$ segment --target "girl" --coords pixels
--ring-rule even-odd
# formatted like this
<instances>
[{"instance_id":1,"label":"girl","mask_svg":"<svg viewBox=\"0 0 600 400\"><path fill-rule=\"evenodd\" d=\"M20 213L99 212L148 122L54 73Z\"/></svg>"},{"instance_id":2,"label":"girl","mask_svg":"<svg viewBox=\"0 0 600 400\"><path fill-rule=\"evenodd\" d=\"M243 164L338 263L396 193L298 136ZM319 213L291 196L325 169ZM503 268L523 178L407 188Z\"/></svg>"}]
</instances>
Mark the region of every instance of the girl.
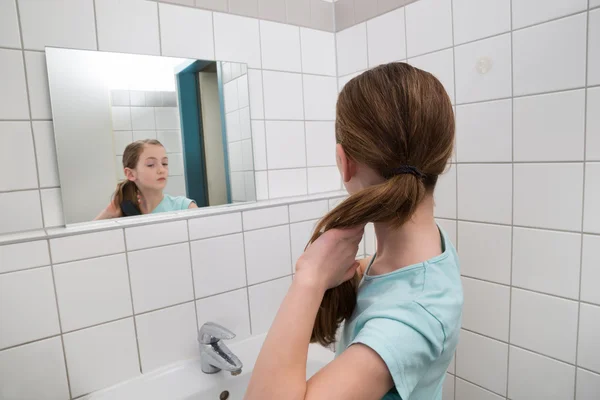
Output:
<instances>
[{"instance_id":1,"label":"girl","mask_svg":"<svg viewBox=\"0 0 600 400\"><path fill-rule=\"evenodd\" d=\"M433 191L439 175L443 173L454 148L454 120L451 102L442 85L433 75L403 63L391 63L368 71L350 81L339 95L336 120L337 164L350 196L321 220L307 248L296 264L295 277L274 321L256 363L246 396L247 400L261 399L430 400L441 400L443 380L457 345L461 319L463 297L456 251L444 232L435 224ZM345 321L336 359L306 381L307 348L310 342L332 344L341 321ZM377 244L377 254L365 269L354 259L367 222L374 222Z\"/></svg>"},{"instance_id":2,"label":"girl","mask_svg":"<svg viewBox=\"0 0 600 400\"><path fill-rule=\"evenodd\" d=\"M197 208L196 204L192 200L182 196L174 197L163 193L168 177L168 160L164 146L158 140L146 139L133 142L126 147L123 156L123 166L126 179L119 183L108 206L97 216L95 220L124 217L123 209L129 215L155 213Z\"/></svg>"}]
</instances>

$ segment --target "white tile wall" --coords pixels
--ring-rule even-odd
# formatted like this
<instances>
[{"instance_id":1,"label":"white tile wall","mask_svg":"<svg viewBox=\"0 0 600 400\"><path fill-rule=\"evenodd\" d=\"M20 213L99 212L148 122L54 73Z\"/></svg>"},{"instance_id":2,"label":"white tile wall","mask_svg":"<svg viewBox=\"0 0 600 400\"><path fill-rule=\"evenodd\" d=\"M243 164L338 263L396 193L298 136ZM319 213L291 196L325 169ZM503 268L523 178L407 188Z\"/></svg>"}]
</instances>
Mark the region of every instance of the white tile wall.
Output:
<instances>
[{"instance_id":1,"label":"white tile wall","mask_svg":"<svg viewBox=\"0 0 600 400\"><path fill-rule=\"evenodd\" d=\"M406 57L405 16L405 11L403 7L377 17L367 22L368 54L368 65L370 68L390 62L404 60Z\"/></svg>"},{"instance_id":2,"label":"white tile wall","mask_svg":"<svg viewBox=\"0 0 600 400\"><path fill-rule=\"evenodd\" d=\"M212 20L212 13L204 10L197 10L164 4L159 4L160 24L161 27L160 32L162 55L201 59L214 59L214 42L212 39L213 25Z\"/></svg>"},{"instance_id":3,"label":"white tile wall","mask_svg":"<svg viewBox=\"0 0 600 400\"><path fill-rule=\"evenodd\" d=\"M452 165L449 170L439 177L434 193L435 205L434 216L442 218L456 218L457 214L456 192L457 188L456 181L456 165Z\"/></svg>"},{"instance_id":4,"label":"white tile wall","mask_svg":"<svg viewBox=\"0 0 600 400\"><path fill-rule=\"evenodd\" d=\"M200 327L207 322L213 322L221 325L233 332L236 336L235 341L242 340L250 336L251 332L248 299L248 291L245 287L244 289L237 290L199 300L196 302L198 327Z\"/></svg>"},{"instance_id":5,"label":"white tile wall","mask_svg":"<svg viewBox=\"0 0 600 400\"><path fill-rule=\"evenodd\" d=\"M534 0L513 0L512 7L513 26L515 29L561 17L578 12L583 11L587 8L586 0L572 0L568 2L564 2L559 0L553 0L545 1L541 3Z\"/></svg>"},{"instance_id":6,"label":"white tile wall","mask_svg":"<svg viewBox=\"0 0 600 400\"><path fill-rule=\"evenodd\" d=\"M598 233L600 233L600 163L586 163L586 169L584 206L585 210L584 219L584 231Z\"/></svg>"},{"instance_id":7,"label":"white tile wall","mask_svg":"<svg viewBox=\"0 0 600 400\"><path fill-rule=\"evenodd\" d=\"M443 384L442 395L444 399L454 400L455 382L454 376L447 373Z\"/></svg>"},{"instance_id":8,"label":"white tile wall","mask_svg":"<svg viewBox=\"0 0 600 400\"><path fill-rule=\"evenodd\" d=\"M196 218L189 221L189 230L190 240L194 240L224 235L232 233L237 233L242 231L241 217L241 213L229 213L225 214L212 216L208 216L201 218Z\"/></svg>"},{"instance_id":9,"label":"white tile wall","mask_svg":"<svg viewBox=\"0 0 600 400\"><path fill-rule=\"evenodd\" d=\"M510 295L510 287L468 278L463 278L464 302L462 326L463 328L503 341L508 341L509 333Z\"/></svg>"},{"instance_id":10,"label":"white tile wall","mask_svg":"<svg viewBox=\"0 0 600 400\"><path fill-rule=\"evenodd\" d=\"M260 30L262 61L262 67L265 69L295 72L301 72L302 68L300 42L300 28L294 26L267 21L260 21Z\"/></svg>"},{"instance_id":11,"label":"white tile wall","mask_svg":"<svg viewBox=\"0 0 600 400\"><path fill-rule=\"evenodd\" d=\"M575 367L558 361L511 346L510 351L510 357L508 395L510 399L519 400L542 399L573 399L575 380Z\"/></svg>"},{"instance_id":12,"label":"white tile wall","mask_svg":"<svg viewBox=\"0 0 600 400\"><path fill-rule=\"evenodd\" d=\"M407 52L410 57L452 46L452 11L451 0L421 0L406 6L406 24Z\"/></svg>"},{"instance_id":13,"label":"white tile wall","mask_svg":"<svg viewBox=\"0 0 600 400\"><path fill-rule=\"evenodd\" d=\"M216 60L224 60L247 63L250 68L261 68L261 60L259 25L259 20L244 17L219 13L213 13L214 26L215 56Z\"/></svg>"},{"instance_id":14,"label":"white tile wall","mask_svg":"<svg viewBox=\"0 0 600 400\"><path fill-rule=\"evenodd\" d=\"M459 44L480 39L505 32L510 31L511 23L511 4L510 0L490 0L484 2L476 0L455 0L452 2L454 22L453 26L454 32L454 43Z\"/></svg>"},{"instance_id":15,"label":"white tile wall","mask_svg":"<svg viewBox=\"0 0 600 400\"><path fill-rule=\"evenodd\" d=\"M600 374L600 361L597 356L600 351L600 344L597 339L597 334L600 329L600 307L586 304L581 304L580 308L579 323L578 359L578 363L581 367L589 369Z\"/></svg>"},{"instance_id":16,"label":"white tile wall","mask_svg":"<svg viewBox=\"0 0 600 400\"><path fill-rule=\"evenodd\" d=\"M304 116L308 120L335 120L335 110L337 98L337 80L333 77L327 77L311 75L303 75Z\"/></svg>"},{"instance_id":17,"label":"white tile wall","mask_svg":"<svg viewBox=\"0 0 600 400\"><path fill-rule=\"evenodd\" d=\"M477 221L503 223L507 224L511 223L512 201L512 167L508 164L463 164L458 166L458 218L463 219Z\"/></svg>"},{"instance_id":18,"label":"white tile wall","mask_svg":"<svg viewBox=\"0 0 600 400\"><path fill-rule=\"evenodd\" d=\"M129 252L128 259L134 310L138 313L144 312L180 303L194 299L189 243L183 243L174 245Z\"/></svg>"},{"instance_id":19,"label":"white tile wall","mask_svg":"<svg viewBox=\"0 0 600 400\"><path fill-rule=\"evenodd\" d=\"M578 400L594 400L594 399L600 391L600 375L581 369L577 369L577 374L576 391Z\"/></svg>"},{"instance_id":20,"label":"white tile wall","mask_svg":"<svg viewBox=\"0 0 600 400\"><path fill-rule=\"evenodd\" d=\"M52 119L49 90L48 83L48 74L46 66L46 58L44 53L38 52L24 51L27 76L27 80L30 99L31 117L34 119Z\"/></svg>"},{"instance_id":21,"label":"white tile wall","mask_svg":"<svg viewBox=\"0 0 600 400\"><path fill-rule=\"evenodd\" d=\"M337 167L317 167L315 168L308 168L308 173L307 177L308 181L308 193L310 194L336 191L341 189L341 176Z\"/></svg>"},{"instance_id":22,"label":"white tile wall","mask_svg":"<svg viewBox=\"0 0 600 400\"><path fill-rule=\"evenodd\" d=\"M40 266L49 265L50 261L47 241L43 240L0 246L0 273L16 271Z\"/></svg>"},{"instance_id":23,"label":"white tile wall","mask_svg":"<svg viewBox=\"0 0 600 400\"><path fill-rule=\"evenodd\" d=\"M21 48L21 41L19 31L19 23L17 13L16 1L11 0L3 0L0 4L0 46L6 47Z\"/></svg>"},{"instance_id":24,"label":"white tile wall","mask_svg":"<svg viewBox=\"0 0 600 400\"><path fill-rule=\"evenodd\" d=\"M269 71L263 71L263 78L265 117L268 119L302 120L304 118L302 88L302 75L298 74Z\"/></svg>"},{"instance_id":25,"label":"white tile wall","mask_svg":"<svg viewBox=\"0 0 600 400\"><path fill-rule=\"evenodd\" d=\"M15 192L0 193L0 210L10 210L10 214L3 216L3 222L0 226L0 234L9 233L23 230L23 231L39 229L43 227L41 208L40 195L38 191L19 191Z\"/></svg>"},{"instance_id":26,"label":"white tile wall","mask_svg":"<svg viewBox=\"0 0 600 400\"><path fill-rule=\"evenodd\" d=\"M80 259L89 258L124 252L125 248L123 238L123 230L112 230L53 239L50 240L50 248L52 255L52 259L54 263L61 263Z\"/></svg>"},{"instance_id":27,"label":"white tile wall","mask_svg":"<svg viewBox=\"0 0 600 400\"><path fill-rule=\"evenodd\" d=\"M587 118L586 129L587 133L586 140L586 156L587 160L600 160L600 113L592 111L600 109L600 88L593 88L591 89L587 89Z\"/></svg>"},{"instance_id":28,"label":"white tile wall","mask_svg":"<svg viewBox=\"0 0 600 400\"><path fill-rule=\"evenodd\" d=\"M246 262L248 282L251 285L292 274L289 226L282 226L247 232L244 233Z\"/></svg>"},{"instance_id":29,"label":"white tile wall","mask_svg":"<svg viewBox=\"0 0 600 400\"><path fill-rule=\"evenodd\" d=\"M335 147L336 143L335 132L335 123L332 121L307 121L305 124L306 138L306 146L307 166L311 167L316 166L331 166L336 165L335 154Z\"/></svg>"},{"instance_id":30,"label":"white tile wall","mask_svg":"<svg viewBox=\"0 0 600 400\"><path fill-rule=\"evenodd\" d=\"M583 235L582 261L581 284L581 300L593 303L600 305L600 291L597 290L597 284L600 280L600 268L597 267L600 265L600 254L596 250L600 244L600 236Z\"/></svg>"},{"instance_id":31,"label":"white tile wall","mask_svg":"<svg viewBox=\"0 0 600 400\"><path fill-rule=\"evenodd\" d=\"M302 195L308 193L307 178L307 170L300 168L295 169L283 170L272 170L268 171L268 192L270 198L279 198Z\"/></svg>"},{"instance_id":32,"label":"white tile wall","mask_svg":"<svg viewBox=\"0 0 600 400\"><path fill-rule=\"evenodd\" d=\"M455 102L454 85L454 65L453 50L451 49L441 51L409 59L408 62L413 66L431 73L442 83L453 104Z\"/></svg>"},{"instance_id":33,"label":"white tile wall","mask_svg":"<svg viewBox=\"0 0 600 400\"><path fill-rule=\"evenodd\" d=\"M270 169L276 169L306 167L305 137L304 126L304 122L300 121L266 121L266 142L267 164Z\"/></svg>"},{"instance_id":34,"label":"white tile wall","mask_svg":"<svg viewBox=\"0 0 600 400\"><path fill-rule=\"evenodd\" d=\"M456 398L460 400L499 400L504 398L473 384L463 380L457 377L456 382Z\"/></svg>"},{"instance_id":35,"label":"white tile wall","mask_svg":"<svg viewBox=\"0 0 600 400\"><path fill-rule=\"evenodd\" d=\"M51 189L42 189L40 192L42 204L43 218L45 227L56 227L65 225L63 213L61 193L59 188L53 188Z\"/></svg>"},{"instance_id":36,"label":"white tile wall","mask_svg":"<svg viewBox=\"0 0 600 400\"><path fill-rule=\"evenodd\" d=\"M32 123L35 146L39 177L40 187L55 187L59 185L59 180L56 153L52 122L46 121L35 121Z\"/></svg>"},{"instance_id":37,"label":"white tile wall","mask_svg":"<svg viewBox=\"0 0 600 400\"><path fill-rule=\"evenodd\" d=\"M289 206L290 222L296 222L314 219L319 218L325 215L328 211L328 203L325 199L320 201L315 201L303 203L293 204Z\"/></svg>"},{"instance_id":38,"label":"white tile wall","mask_svg":"<svg viewBox=\"0 0 600 400\"><path fill-rule=\"evenodd\" d=\"M462 275L509 285L510 284L511 274L511 228L507 226L464 222L458 222L458 237L461 265L461 271Z\"/></svg>"},{"instance_id":39,"label":"white tile wall","mask_svg":"<svg viewBox=\"0 0 600 400\"><path fill-rule=\"evenodd\" d=\"M176 243L188 241L188 231L186 221L177 221L159 224L128 228L125 229L125 234L128 250L136 250L144 248L149 248L162 245L166 245Z\"/></svg>"},{"instance_id":40,"label":"white tile wall","mask_svg":"<svg viewBox=\"0 0 600 400\"><path fill-rule=\"evenodd\" d=\"M305 248L313 233L318 220L310 220L307 221L296 223L290 225L291 244L292 260L293 269L295 272L295 266L297 261L303 253Z\"/></svg>"},{"instance_id":41,"label":"white tile wall","mask_svg":"<svg viewBox=\"0 0 600 400\"><path fill-rule=\"evenodd\" d=\"M362 23L336 34L337 41L336 48L337 60L337 68L338 76L343 76L366 69L368 65L366 23Z\"/></svg>"},{"instance_id":42,"label":"white tile wall","mask_svg":"<svg viewBox=\"0 0 600 400\"><path fill-rule=\"evenodd\" d=\"M0 157L7 167L16 167L16 173L5 173L0 182L0 191L11 191L38 188L38 183L33 138L30 122L20 121L18 122L0 122Z\"/></svg>"},{"instance_id":43,"label":"white tile wall","mask_svg":"<svg viewBox=\"0 0 600 400\"><path fill-rule=\"evenodd\" d=\"M0 93L0 119L29 119L28 101L25 77L23 56L21 51L5 49L0 49L0 85L3 89Z\"/></svg>"},{"instance_id":44,"label":"white tile wall","mask_svg":"<svg viewBox=\"0 0 600 400\"><path fill-rule=\"evenodd\" d=\"M302 57L302 72L306 73L332 76L336 76L336 64L335 41L335 35L330 33L306 28L300 28L300 34Z\"/></svg>"},{"instance_id":45,"label":"white tile wall","mask_svg":"<svg viewBox=\"0 0 600 400\"><path fill-rule=\"evenodd\" d=\"M588 85L596 85L600 84L600 39L598 39L600 31L600 10L596 10L589 13L589 22L588 45Z\"/></svg>"},{"instance_id":46,"label":"white tile wall","mask_svg":"<svg viewBox=\"0 0 600 400\"><path fill-rule=\"evenodd\" d=\"M252 327L252 333L256 335L262 333L267 332L275 317L281 303L291 284L291 277L286 277L249 287L249 299Z\"/></svg>"}]
</instances>

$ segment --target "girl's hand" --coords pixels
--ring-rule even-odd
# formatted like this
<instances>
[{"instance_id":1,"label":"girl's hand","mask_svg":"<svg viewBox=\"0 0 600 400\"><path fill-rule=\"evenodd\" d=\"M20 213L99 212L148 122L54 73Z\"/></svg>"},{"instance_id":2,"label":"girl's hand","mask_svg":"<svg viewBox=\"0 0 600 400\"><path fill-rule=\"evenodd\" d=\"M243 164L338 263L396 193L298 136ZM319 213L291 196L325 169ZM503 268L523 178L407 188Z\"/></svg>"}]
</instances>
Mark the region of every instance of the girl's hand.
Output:
<instances>
[{"instance_id":1,"label":"girl's hand","mask_svg":"<svg viewBox=\"0 0 600 400\"><path fill-rule=\"evenodd\" d=\"M122 212L120 208L121 207L116 206L112 200L107 206L94 220L110 219L114 218L118 218L122 216Z\"/></svg>"},{"instance_id":2,"label":"girl's hand","mask_svg":"<svg viewBox=\"0 0 600 400\"><path fill-rule=\"evenodd\" d=\"M310 245L298 260L296 266L296 278L311 285L315 285L324 291L337 286L353 277L359 265L355 258L358 250L358 246L362 238L364 231L364 226L347 229L331 229L321 235L315 242Z\"/></svg>"}]
</instances>

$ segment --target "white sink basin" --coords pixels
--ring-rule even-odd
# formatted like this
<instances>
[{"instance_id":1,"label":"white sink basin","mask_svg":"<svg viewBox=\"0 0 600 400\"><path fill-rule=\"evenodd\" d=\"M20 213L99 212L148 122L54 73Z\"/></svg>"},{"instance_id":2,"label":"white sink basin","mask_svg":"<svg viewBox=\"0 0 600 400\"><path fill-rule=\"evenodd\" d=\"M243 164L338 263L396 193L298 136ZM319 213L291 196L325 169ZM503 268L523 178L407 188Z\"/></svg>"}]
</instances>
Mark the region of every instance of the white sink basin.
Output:
<instances>
[{"instance_id":1,"label":"white sink basin","mask_svg":"<svg viewBox=\"0 0 600 400\"><path fill-rule=\"evenodd\" d=\"M222 393L226 391L229 393L228 400L242 400L250 379L255 362L266 335L260 335L228 346L239 358L244 365L242 373L236 377L224 371L214 374L206 374L201 371L199 358L177 363L143 375L91 394L81 399L88 400L212 400L219 400ZM310 344L307 365L307 378L313 375L321 368L333 359L334 353L318 345Z\"/></svg>"}]
</instances>

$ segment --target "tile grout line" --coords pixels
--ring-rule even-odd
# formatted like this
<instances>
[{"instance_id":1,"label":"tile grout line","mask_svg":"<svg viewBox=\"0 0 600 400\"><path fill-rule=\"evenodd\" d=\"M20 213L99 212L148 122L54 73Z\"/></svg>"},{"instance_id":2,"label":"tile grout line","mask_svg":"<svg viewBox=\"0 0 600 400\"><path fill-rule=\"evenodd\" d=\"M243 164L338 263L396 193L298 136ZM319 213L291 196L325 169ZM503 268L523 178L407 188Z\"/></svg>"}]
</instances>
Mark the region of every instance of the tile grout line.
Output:
<instances>
[{"instance_id":1,"label":"tile grout line","mask_svg":"<svg viewBox=\"0 0 600 400\"><path fill-rule=\"evenodd\" d=\"M156 4L157 16L158 37L159 51L159 56L163 56L162 40L161 21L160 5L158 1ZM214 27L213 29L213 41L214 39Z\"/></svg>"},{"instance_id":2,"label":"tile grout line","mask_svg":"<svg viewBox=\"0 0 600 400\"><path fill-rule=\"evenodd\" d=\"M134 299L131 280L130 264L128 247L127 242L125 229L122 229L123 238L123 242L125 250L125 258L127 269L127 275L131 305L131 315L132 321L134 328L136 347L138 358L138 365L140 374L143 374L141 359L141 355L138 335L136 314L134 304Z\"/></svg>"},{"instance_id":3,"label":"tile grout line","mask_svg":"<svg viewBox=\"0 0 600 400\"><path fill-rule=\"evenodd\" d=\"M579 358L579 343L581 320L581 306L582 308L581 295L583 264L584 237L585 213L586 171L587 147L587 128L588 89L586 89L584 96L584 118L583 167L583 180L582 185L583 191L582 195L581 228L580 258L579 273L579 283L577 321L576 335L575 352L575 365L577 366ZM589 7L590 5L590 0L587 1L588 10L586 14L586 37L585 46L586 50L585 65L585 86L587 87L589 75L589 70L588 66L589 60L589 47L590 15ZM575 368L574 383L574 399L577 399L577 387L578 367Z\"/></svg>"},{"instance_id":4,"label":"tile grout line","mask_svg":"<svg viewBox=\"0 0 600 400\"><path fill-rule=\"evenodd\" d=\"M510 346L511 338L512 304L513 282L514 250L514 220L515 198L515 186L514 141L514 82L514 58L513 43L514 39L513 32L513 19L512 14L513 0L510 0L509 4L510 26L510 52L511 96L511 105L510 109L511 123L511 204L510 243L510 254L509 289L507 338L509 345L507 352L506 379L505 395L508 399L510 379L510 357L511 353Z\"/></svg>"},{"instance_id":5,"label":"tile grout line","mask_svg":"<svg viewBox=\"0 0 600 400\"><path fill-rule=\"evenodd\" d=\"M304 148L305 158L305 163L304 167L305 169L306 185L306 194L310 193L309 192L309 186L308 163L308 147L307 143L306 122L306 109L305 104L304 81L304 75L303 59L302 40L300 31L298 29L300 49L301 65L302 76L301 74L302 93L301 91L302 97L303 119ZM289 220L289 204L288 206L288 222ZM290 250L291 248L291 241L290 243Z\"/></svg>"},{"instance_id":6,"label":"tile grout line","mask_svg":"<svg viewBox=\"0 0 600 400\"><path fill-rule=\"evenodd\" d=\"M248 272L246 250L246 232L244 229L244 220L243 215L244 214L240 213L240 217L241 223L242 233L241 233L243 249L244 260L245 284L247 303L248 316L250 335L253 335L252 318L250 300L250 288L248 280Z\"/></svg>"},{"instance_id":7,"label":"tile grout line","mask_svg":"<svg viewBox=\"0 0 600 400\"><path fill-rule=\"evenodd\" d=\"M260 72L261 80L262 100L261 98L263 115L264 120L262 124L264 129L264 139L265 157L266 171L267 199L271 199L270 187L269 180L269 165L268 156L267 135L266 118L265 91L263 61L262 42L262 32L260 26L260 21L258 21L259 39L259 48L261 64Z\"/></svg>"},{"instance_id":8,"label":"tile grout line","mask_svg":"<svg viewBox=\"0 0 600 400\"><path fill-rule=\"evenodd\" d=\"M200 326L199 328L198 315L196 296L196 285L194 275L194 266L191 246L192 242L190 239L190 231L189 220L186 220L186 224L188 240L187 240L189 255L190 266L192 283L193 295L193 300L195 313L196 325L197 332L199 332Z\"/></svg>"},{"instance_id":9,"label":"tile grout line","mask_svg":"<svg viewBox=\"0 0 600 400\"><path fill-rule=\"evenodd\" d=\"M99 42L98 28L97 13L97 9L96 0L93 0L93 5L92 3L94 21L96 49L98 51L100 51Z\"/></svg>"},{"instance_id":10,"label":"tile grout line","mask_svg":"<svg viewBox=\"0 0 600 400\"><path fill-rule=\"evenodd\" d=\"M56 304L59 326L61 343L66 375L69 394L69 398L72 398L72 391L71 387L69 370L67 361L66 350L64 341L64 337L62 325L60 309L58 299L58 293L56 285L56 280L55 276L54 265L52 257L52 252L49 240L46 240L50 264L50 269L53 283L54 295Z\"/></svg>"}]
</instances>

